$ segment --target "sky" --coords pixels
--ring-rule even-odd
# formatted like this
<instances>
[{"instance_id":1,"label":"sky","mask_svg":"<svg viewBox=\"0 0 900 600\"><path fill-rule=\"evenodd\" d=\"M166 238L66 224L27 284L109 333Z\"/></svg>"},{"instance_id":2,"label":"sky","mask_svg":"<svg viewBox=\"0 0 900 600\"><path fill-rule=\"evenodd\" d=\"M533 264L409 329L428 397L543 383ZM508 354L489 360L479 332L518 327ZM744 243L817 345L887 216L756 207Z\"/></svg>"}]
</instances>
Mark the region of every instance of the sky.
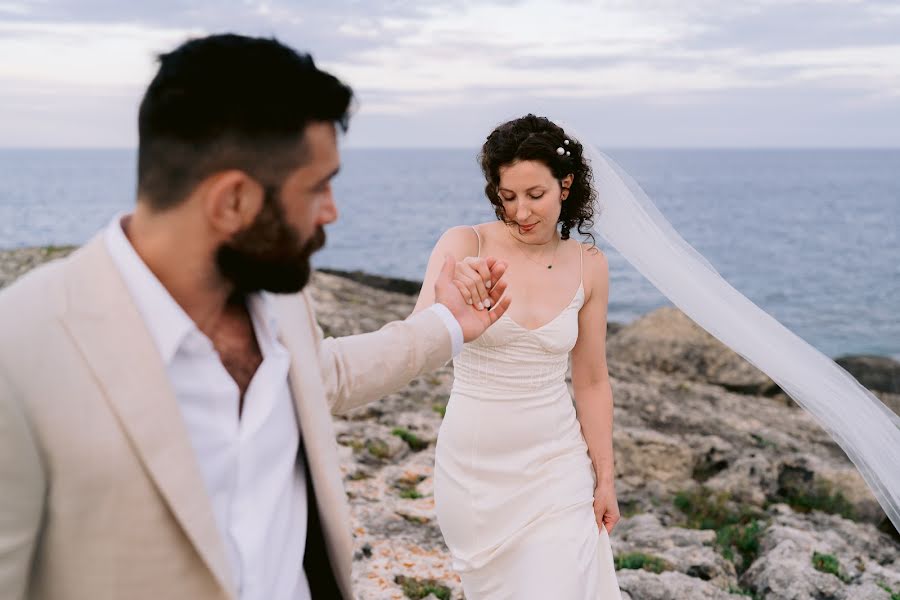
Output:
<instances>
[{"instance_id":1,"label":"sky","mask_svg":"<svg viewBox=\"0 0 900 600\"><path fill-rule=\"evenodd\" d=\"M478 147L494 125L529 112L549 116L604 147L900 147L900 3L896 0L747 0L565 0L561 1L367 0L294 1L212 0L122 2L118 0L0 0L0 147L136 147L136 109L156 67L155 56L192 37L225 31L270 36L313 55L318 65L352 85L359 104L343 143L347 147Z\"/></svg>"}]
</instances>

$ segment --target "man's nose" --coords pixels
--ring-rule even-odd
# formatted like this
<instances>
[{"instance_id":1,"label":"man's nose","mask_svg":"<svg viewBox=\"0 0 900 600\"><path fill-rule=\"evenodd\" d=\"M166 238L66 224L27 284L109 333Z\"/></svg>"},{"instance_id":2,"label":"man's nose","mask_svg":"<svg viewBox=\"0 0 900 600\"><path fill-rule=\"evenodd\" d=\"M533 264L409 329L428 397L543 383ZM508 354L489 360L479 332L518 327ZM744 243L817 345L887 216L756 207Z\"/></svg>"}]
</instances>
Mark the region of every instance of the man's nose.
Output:
<instances>
[{"instance_id":1,"label":"man's nose","mask_svg":"<svg viewBox=\"0 0 900 600\"><path fill-rule=\"evenodd\" d=\"M329 193L326 199L322 204L318 221L318 225L326 225L332 223L337 220L339 213L332 193Z\"/></svg>"}]
</instances>

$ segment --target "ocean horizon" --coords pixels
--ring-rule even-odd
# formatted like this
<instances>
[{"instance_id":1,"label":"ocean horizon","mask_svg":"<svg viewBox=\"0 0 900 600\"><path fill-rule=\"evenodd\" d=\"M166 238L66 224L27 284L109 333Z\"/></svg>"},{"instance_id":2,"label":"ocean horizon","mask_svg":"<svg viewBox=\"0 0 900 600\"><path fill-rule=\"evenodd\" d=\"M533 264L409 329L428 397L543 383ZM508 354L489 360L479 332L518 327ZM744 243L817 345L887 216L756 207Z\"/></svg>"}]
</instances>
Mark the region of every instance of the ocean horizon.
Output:
<instances>
[{"instance_id":1,"label":"ocean horizon","mask_svg":"<svg viewBox=\"0 0 900 600\"><path fill-rule=\"evenodd\" d=\"M900 276L900 148L621 148L604 150L638 181L673 227L716 268L728 282L780 322L827 355L874 354L900 358L900 321L897 316ZM341 217L327 229L328 245L314 257L314 265L421 281L431 248L442 232L451 226L495 219L484 193L475 149L365 148L342 148L343 167L333 186ZM83 243L119 213L131 209L135 195L135 149L0 149L0 249ZM625 323L669 302L598 235L597 242L609 258L611 274L609 320Z\"/></svg>"}]
</instances>

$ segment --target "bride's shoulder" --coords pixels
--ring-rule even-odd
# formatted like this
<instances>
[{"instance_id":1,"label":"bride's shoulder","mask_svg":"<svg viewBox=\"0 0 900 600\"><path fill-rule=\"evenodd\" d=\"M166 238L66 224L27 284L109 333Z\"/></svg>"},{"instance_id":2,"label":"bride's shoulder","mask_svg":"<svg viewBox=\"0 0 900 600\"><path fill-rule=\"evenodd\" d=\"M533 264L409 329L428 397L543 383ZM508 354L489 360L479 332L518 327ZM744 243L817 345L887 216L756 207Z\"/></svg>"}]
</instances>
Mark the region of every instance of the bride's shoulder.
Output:
<instances>
[{"instance_id":1,"label":"bride's shoulder","mask_svg":"<svg viewBox=\"0 0 900 600\"><path fill-rule=\"evenodd\" d=\"M435 249L440 248L444 253L448 252L458 257L474 255L477 253L478 245L478 238L476 233L472 226L466 225L458 225L449 228L443 232L436 244Z\"/></svg>"},{"instance_id":2,"label":"bride's shoulder","mask_svg":"<svg viewBox=\"0 0 900 600\"><path fill-rule=\"evenodd\" d=\"M581 250L583 254L583 276L587 294L600 286L604 287L608 286L609 270L607 258L601 249L591 242L579 242L581 246Z\"/></svg>"}]
</instances>

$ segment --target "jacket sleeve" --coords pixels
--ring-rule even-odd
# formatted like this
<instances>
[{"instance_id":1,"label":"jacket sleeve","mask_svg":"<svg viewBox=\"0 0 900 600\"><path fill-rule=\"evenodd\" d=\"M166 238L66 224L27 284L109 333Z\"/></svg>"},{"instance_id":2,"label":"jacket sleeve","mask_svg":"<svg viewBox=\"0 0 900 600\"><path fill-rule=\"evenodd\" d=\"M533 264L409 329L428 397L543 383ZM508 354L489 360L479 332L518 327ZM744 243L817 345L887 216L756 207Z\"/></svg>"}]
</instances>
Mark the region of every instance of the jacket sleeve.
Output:
<instances>
[{"instance_id":1,"label":"jacket sleeve","mask_svg":"<svg viewBox=\"0 0 900 600\"><path fill-rule=\"evenodd\" d=\"M341 414L401 389L415 377L438 368L451 359L451 336L441 318L431 310L422 311L402 321L394 321L373 332L336 338L324 336L323 331L316 321L311 298L304 292L309 319L314 330L322 379L332 413Z\"/></svg>"},{"instance_id":2,"label":"jacket sleeve","mask_svg":"<svg viewBox=\"0 0 900 600\"><path fill-rule=\"evenodd\" d=\"M45 475L39 453L20 399L16 397L9 381L0 370L0 598L17 600L26 598L33 557L39 535L46 491Z\"/></svg>"}]
</instances>

